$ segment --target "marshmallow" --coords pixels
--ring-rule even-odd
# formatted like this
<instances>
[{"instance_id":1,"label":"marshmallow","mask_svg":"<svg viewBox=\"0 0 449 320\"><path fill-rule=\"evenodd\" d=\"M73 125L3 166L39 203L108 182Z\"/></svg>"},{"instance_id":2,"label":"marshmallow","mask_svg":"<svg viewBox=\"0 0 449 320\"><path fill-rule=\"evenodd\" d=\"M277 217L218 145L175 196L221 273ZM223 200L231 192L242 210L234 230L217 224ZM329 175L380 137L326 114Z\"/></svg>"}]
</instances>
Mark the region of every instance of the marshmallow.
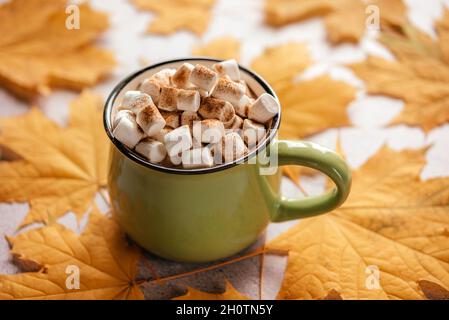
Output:
<instances>
[{"instance_id":1,"label":"marshmallow","mask_svg":"<svg viewBox=\"0 0 449 320\"><path fill-rule=\"evenodd\" d=\"M245 141L249 148L252 148L256 146L264 137L266 133L266 130L264 125L260 124L248 119L245 119L243 123L243 136Z\"/></svg>"},{"instance_id":2,"label":"marshmallow","mask_svg":"<svg viewBox=\"0 0 449 320\"><path fill-rule=\"evenodd\" d=\"M225 126L226 129L235 130L241 129L243 124L243 119L240 117L236 115L234 118L234 119L230 125Z\"/></svg>"},{"instance_id":3,"label":"marshmallow","mask_svg":"<svg viewBox=\"0 0 449 320\"><path fill-rule=\"evenodd\" d=\"M162 87L159 99L158 108L162 110L169 111L173 111L177 110L177 100L178 90L177 88L169 87Z\"/></svg>"},{"instance_id":4,"label":"marshmallow","mask_svg":"<svg viewBox=\"0 0 449 320\"><path fill-rule=\"evenodd\" d=\"M224 121L223 124L225 128L229 128L234 122L236 116L234 112L234 114L233 117L228 120L229 121Z\"/></svg>"},{"instance_id":5,"label":"marshmallow","mask_svg":"<svg viewBox=\"0 0 449 320\"><path fill-rule=\"evenodd\" d=\"M119 118L119 120L113 132L114 137L125 145L130 148L134 148L137 143L143 138L144 134L142 130L138 125L134 119L126 117Z\"/></svg>"},{"instance_id":6,"label":"marshmallow","mask_svg":"<svg viewBox=\"0 0 449 320\"><path fill-rule=\"evenodd\" d=\"M205 90L198 88L196 88L196 90L200 95L201 98L208 97L209 97L209 92Z\"/></svg>"},{"instance_id":7,"label":"marshmallow","mask_svg":"<svg viewBox=\"0 0 449 320\"><path fill-rule=\"evenodd\" d=\"M153 75L149 78L143 81L140 86L140 90L145 93L151 96L151 97L156 104L159 100L160 93L162 86L171 86L171 78L177 70L173 69L168 69L168 68L160 71Z\"/></svg>"},{"instance_id":8,"label":"marshmallow","mask_svg":"<svg viewBox=\"0 0 449 320\"><path fill-rule=\"evenodd\" d=\"M213 158L214 164L217 165L223 164L223 140L220 140L220 141L214 144L208 144L207 146L210 150Z\"/></svg>"},{"instance_id":9,"label":"marshmallow","mask_svg":"<svg viewBox=\"0 0 449 320\"><path fill-rule=\"evenodd\" d=\"M182 162L182 160L181 155L177 154L176 154L172 156L169 156L169 159L170 163L176 166L180 165Z\"/></svg>"},{"instance_id":10,"label":"marshmallow","mask_svg":"<svg viewBox=\"0 0 449 320\"><path fill-rule=\"evenodd\" d=\"M173 112L165 111L161 110L160 112L163 118L164 118L166 122L166 126L170 127L174 129L180 126L180 120L179 113L175 111Z\"/></svg>"},{"instance_id":11,"label":"marshmallow","mask_svg":"<svg viewBox=\"0 0 449 320\"><path fill-rule=\"evenodd\" d=\"M142 109L147 107L150 106L154 106L154 104L152 98L148 95L144 93L140 93L139 95L134 97L128 106L129 109L136 114Z\"/></svg>"},{"instance_id":12,"label":"marshmallow","mask_svg":"<svg viewBox=\"0 0 449 320\"><path fill-rule=\"evenodd\" d=\"M114 135L120 141L148 159L149 162L169 167L182 167L187 169L206 168L216 165L235 161L245 156L250 148L254 148L266 137L269 124L280 111L279 102L267 93L257 97L241 76L240 68L235 59L218 62L209 68L198 64L194 66L186 62L177 69L163 69L144 80L136 90L127 92L123 95L122 104L115 108L112 119L112 127Z\"/></svg>"},{"instance_id":13,"label":"marshmallow","mask_svg":"<svg viewBox=\"0 0 449 320\"><path fill-rule=\"evenodd\" d=\"M209 92L200 88L196 87L197 86L193 86L188 88L185 90L190 90L195 91L199 93L201 98L207 97L209 96Z\"/></svg>"},{"instance_id":14,"label":"marshmallow","mask_svg":"<svg viewBox=\"0 0 449 320\"><path fill-rule=\"evenodd\" d=\"M151 163L159 163L165 159L166 155L166 150L164 145L160 142L149 138L145 138L136 145L135 150L140 154L147 158Z\"/></svg>"},{"instance_id":15,"label":"marshmallow","mask_svg":"<svg viewBox=\"0 0 449 320\"><path fill-rule=\"evenodd\" d=\"M188 111L184 111L181 115L181 125L188 125L190 129L191 128L192 128L194 122L197 121L201 121L202 119L198 114L197 112Z\"/></svg>"},{"instance_id":16,"label":"marshmallow","mask_svg":"<svg viewBox=\"0 0 449 320\"><path fill-rule=\"evenodd\" d=\"M193 134L195 138L203 143L216 143L220 141L225 134L225 130L222 122L218 120L214 119L207 119L200 122L194 123L193 128Z\"/></svg>"},{"instance_id":17,"label":"marshmallow","mask_svg":"<svg viewBox=\"0 0 449 320\"><path fill-rule=\"evenodd\" d=\"M223 149L222 154L225 162L231 162L242 157L246 153L247 149L242 139L238 133L234 132L231 132L226 134L223 140Z\"/></svg>"},{"instance_id":18,"label":"marshmallow","mask_svg":"<svg viewBox=\"0 0 449 320\"><path fill-rule=\"evenodd\" d=\"M119 121L122 117L125 117L131 119L135 121L135 117L134 113L129 110L125 109L121 109L123 110L120 110L115 114L112 126L113 130L116 127Z\"/></svg>"},{"instance_id":19,"label":"marshmallow","mask_svg":"<svg viewBox=\"0 0 449 320\"><path fill-rule=\"evenodd\" d=\"M220 78L222 78L228 81L232 81L232 80L229 76L225 74L226 75L220 75Z\"/></svg>"},{"instance_id":20,"label":"marshmallow","mask_svg":"<svg viewBox=\"0 0 449 320\"><path fill-rule=\"evenodd\" d=\"M240 75L239 66L236 60L235 59L232 59L224 61L213 65L213 68L221 75L227 75L232 81L236 81L240 80Z\"/></svg>"},{"instance_id":21,"label":"marshmallow","mask_svg":"<svg viewBox=\"0 0 449 320\"><path fill-rule=\"evenodd\" d=\"M165 68L151 76L151 78L157 81L160 85L161 86L168 86L171 84L171 80L172 76L176 73L176 69L166 68Z\"/></svg>"},{"instance_id":22,"label":"marshmallow","mask_svg":"<svg viewBox=\"0 0 449 320\"><path fill-rule=\"evenodd\" d=\"M192 134L193 144L193 148L197 148L202 147L202 132L201 121L199 121L195 120L191 122L191 126L189 126L190 129Z\"/></svg>"},{"instance_id":23,"label":"marshmallow","mask_svg":"<svg viewBox=\"0 0 449 320\"><path fill-rule=\"evenodd\" d=\"M191 131L193 140L196 144L196 146L197 148L200 143L201 145L202 132L201 121L194 121L192 122Z\"/></svg>"},{"instance_id":24,"label":"marshmallow","mask_svg":"<svg viewBox=\"0 0 449 320\"><path fill-rule=\"evenodd\" d=\"M140 86L140 90L145 93L151 96L151 97L156 104L159 100L159 99L161 88L160 84L154 79L152 78L148 78L143 81Z\"/></svg>"},{"instance_id":25,"label":"marshmallow","mask_svg":"<svg viewBox=\"0 0 449 320\"><path fill-rule=\"evenodd\" d=\"M136 117L136 121L145 133L149 136L155 135L165 126L166 122L155 105L153 104L142 109L137 113Z\"/></svg>"},{"instance_id":26,"label":"marshmallow","mask_svg":"<svg viewBox=\"0 0 449 320\"><path fill-rule=\"evenodd\" d=\"M127 91L123 97L121 105L125 107L129 107L134 100L138 98L141 94L141 92L140 91L136 91L130 90L131 91Z\"/></svg>"},{"instance_id":27,"label":"marshmallow","mask_svg":"<svg viewBox=\"0 0 449 320\"><path fill-rule=\"evenodd\" d=\"M166 134L173 130L174 129L167 127L165 127L162 129L156 134L152 136L152 139L156 140L160 142L164 143L164 138Z\"/></svg>"},{"instance_id":28,"label":"marshmallow","mask_svg":"<svg viewBox=\"0 0 449 320\"><path fill-rule=\"evenodd\" d=\"M191 84L189 80L190 76L191 73L194 67L192 64L188 63L184 63L181 67L180 66L176 72L175 72L171 78L173 84L179 88L185 89L191 86Z\"/></svg>"},{"instance_id":29,"label":"marshmallow","mask_svg":"<svg viewBox=\"0 0 449 320\"><path fill-rule=\"evenodd\" d=\"M112 111L114 112L115 110L115 114L116 113L123 110L129 110L129 108L125 106L121 105L119 105Z\"/></svg>"},{"instance_id":30,"label":"marshmallow","mask_svg":"<svg viewBox=\"0 0 449 320\"><path fill-rule=\"evenodd\" d=\"M257 98L257 97L244 80L239 80L235 82L240 85L245 91L245 95L249 96L251 98Z\"/></svg>"},{"instance_id":31,"label":"marshmallow","mask_svg":"<svg viewBox=\"0 0 449 320\"><path fill-rule=\"evenodd\" d=\"M200 139L202 137L200 136L196 136L192 134L192 148L198 148L203 147L203 145Z\"/></svg>"},{"instance_id":32,"label":"marshmallow","mask_svg":"<svg viewBox=\"0 0 449 320\"><path fill-rule=\"evenodd\" d=\"M214 162L209 148L206 147L202 148L197 148L187 151L182 154L182 163L184 168L187 169L203 168L207 168L212 166Z\"/></svg>"},{"instance_id":33,"label":"marshmallow","mask_svg":"<svg viewBox=\"0 0 449 320\"><path fill-rule=\"evenodd\" d=\"M177 109L179 110L196 112L198 109L200 105L201 99L200 94L198 91L190 90L179 89L177 93Z\"/></svg>"},{"instance_id":34,"label":"marshmallow","mask_svg":"<svg viewBox=\"0 0 449 320\"><path fill-rule=\"evenodd\" d=\"M192 137L190 131L189 126L185 125L173 130L166 134L164 138L164 142L169 156L171 157L183 152L184 151L190 149L192 145Z\"/></svg>"},{"instance_id":35,"label":"marshmallow","mask_svg":"<svg viewBox=\"0 0 449 320\"><path fill-rule=\"evenodd\" d=\"M218 79L218 74L214 71L204 66L197 64L192 71L189 78L191 83L204 90L209 92L213 88L216 83Z\"/></svg>"},{"instance_id":36,"label":"marshmallow","mask_svg":"<svg viewBox=\"0 0 449 320\"><path fill-rule=\"evenodd\" d=\"M239 101L238 103L233 105L236 113L237 114L242 117L247 117L248 109L254 102L254 99L253 99L246 95L244 95Z\"/></svg>"},{"instance_id":37,"label":"marshmallow","mask_svg":"<svg viewBox=\"0 0 449 320\"><path fill-rule=\"evenodd\" d=\"M221 77L218 81L211 94L212 97L228 101L233 104L238 104L240 100L245 94L245 89L240 85L230 80Z\"/></svg>"},{"instance_id":38,"label":"marshmallow","mask_svg":"<svg viewBox=\"0 0 449 320\"><path fill-rule=\"evenodd\" d=\"M208 119L218 119L224 123L228 123L233 120L235 116L235 112L233 106L229 102L213 98L208 97L202 99L200 107L198 112L203 118Z\"/></svg>"},{"instance_id":39,"label":"marshmallow","mask_svg":"<svg viewBox=\"0 0 449 320\"><path fill-rule=\"evenodd\" d=\"M278 114L280 107L278 102L271 94L265 93L260 96L248 110L248 118L256 121L261 123L265 123L271 119Z\"/></svg>"}]
</instances>

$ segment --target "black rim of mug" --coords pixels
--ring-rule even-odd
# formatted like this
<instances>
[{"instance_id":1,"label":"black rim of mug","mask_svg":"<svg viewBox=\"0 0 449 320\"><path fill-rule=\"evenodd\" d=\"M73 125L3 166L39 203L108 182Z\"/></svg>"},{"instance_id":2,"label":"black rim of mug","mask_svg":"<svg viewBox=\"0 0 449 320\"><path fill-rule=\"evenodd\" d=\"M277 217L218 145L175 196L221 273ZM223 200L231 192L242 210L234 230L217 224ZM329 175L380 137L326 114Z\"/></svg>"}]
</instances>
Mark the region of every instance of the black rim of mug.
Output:
<instances>
[{"instance_id":1,"label":"black rim of mug","mask_svg":"<svg viewBox=\"0 0 449 320\"><path fill-rule=\"evenodd\" d=\"M199 61L220 62L224 60L205 57L189 57L163 61L149 66L134 72L116 85L107 99L105 105L103 115L103 122L106 133L113 144L121 153L131 160L145 167L160 171L167 173L188 175L191 174L203 174L212 173L228 169L240 164L244 163L264 150L271 142L274 138L280 126L281 114L281 109L275 118L274 118L270 129L270 133L260 146L245 156L228 163L223 164L209 168L193 169L171 168L151 163L138 153L124 145L113 136L112 131L111 114L115 100L124 87L135 78L143 73L147 72L152 69L163 66L167 64L190 61ZM277 96L273 90L264 79L256 73L244 67L239 64L239 68L256 80L262 87L266 93L270 94L279 101Z\"/></svg>"}]
</instances>

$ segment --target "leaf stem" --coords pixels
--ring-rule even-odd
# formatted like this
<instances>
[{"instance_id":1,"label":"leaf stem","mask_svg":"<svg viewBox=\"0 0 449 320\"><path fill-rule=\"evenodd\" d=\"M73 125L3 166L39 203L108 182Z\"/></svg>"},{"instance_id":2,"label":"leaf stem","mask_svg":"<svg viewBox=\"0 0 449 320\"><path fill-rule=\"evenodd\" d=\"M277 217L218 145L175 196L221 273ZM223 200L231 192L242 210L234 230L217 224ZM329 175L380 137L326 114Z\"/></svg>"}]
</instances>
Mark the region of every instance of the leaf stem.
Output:
<instances>
[{"instance_id":1,"label":"leaf stem","mask_svg":"<svg viewBox=\"0 0 449 320\"><path fill-rule=\"evenodd\" d=\"M157 279L144 279L137 281L137 285L141 285L145 283L158 283L158 284L169 281L193 275L198 273L210 271L224 266L228 265L260 255L266 253L270 253L272 252L264 247L261 249L259 249L246 255L229 260L218 264L195 270L182 273L175 275L164 277Z\"/></svg>"}]
</instances>

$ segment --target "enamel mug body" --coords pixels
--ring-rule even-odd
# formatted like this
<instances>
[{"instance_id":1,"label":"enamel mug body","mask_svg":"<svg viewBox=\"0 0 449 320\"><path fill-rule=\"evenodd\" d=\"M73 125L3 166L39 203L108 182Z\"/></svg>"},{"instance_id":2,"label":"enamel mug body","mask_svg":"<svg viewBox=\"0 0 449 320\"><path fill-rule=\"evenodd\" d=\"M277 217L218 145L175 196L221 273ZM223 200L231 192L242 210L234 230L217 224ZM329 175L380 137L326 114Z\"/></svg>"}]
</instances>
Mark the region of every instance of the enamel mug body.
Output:
<instances>
[{"instance_id":1,"label":"enamel mug body","mask_svg":"<svg viewBox=\"0 0 449 320\"><path fill-rule=\"evenodd\" d=\"M149 163L139 154L123 145L113 137L111 128L113 115L125 92L129 90L136 90L142 81L163 68L177 68L185 62L210 66L219 60L204 58L188 58L163 62L143 69L123 80L113 91L107 101L104 112L104 126L112 144L109 162L108 189L114 214L129 236L142 247L155 254L168 259L187 262L205 262L225 258L235 254L252 244L261 234L269 223L308 217L325 213L339 206L347 197L350 189L351 179L350 171L345 161L332 151L313 143L298 141L278 141L275 137L280 124L281 113L273 119L267 140L243 159L208 169L187 170L163 167ZM279 193L281 169L282 165L300 165L317 169L330 177L335 182L335 188L322 195L296 200L283 198ZM241 76L258 96L265 92L277 97L269 85L256 74L242 67ZM262 154L266 155L263 159L275 157L276 167L258 158Z\"/></svg>"}]
</instances>

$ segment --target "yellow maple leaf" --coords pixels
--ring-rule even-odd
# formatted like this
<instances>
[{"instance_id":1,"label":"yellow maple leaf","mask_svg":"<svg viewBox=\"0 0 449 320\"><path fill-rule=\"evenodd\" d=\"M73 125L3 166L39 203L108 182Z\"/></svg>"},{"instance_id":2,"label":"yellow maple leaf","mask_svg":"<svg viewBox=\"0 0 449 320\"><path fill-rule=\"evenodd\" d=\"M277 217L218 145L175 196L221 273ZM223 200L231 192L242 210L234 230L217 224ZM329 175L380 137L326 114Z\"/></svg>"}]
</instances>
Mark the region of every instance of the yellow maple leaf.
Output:
<instances>
[{"instance_id":1,"label":"yellow maple leaf","mask_svg":"<svg viewBox=\"0 0 449 320\"><path fill-rule=\"evenodd\" d=\"M403 21L406 9L401 0L373 0L369 1L357 0L342 0L338 1L332 0L267 0L265 8L266 19L267 23L273 26L280 26L318 16L324 16L326 26L329 40L333 43L350 42L358 42L364 34L366 30L366 22L368 17L367 10L371 4L379 8L381 24L389 26L395 26Z\"/></svg>"},{"instance_id":2,"label":"yellow maple leaf","mask_svg":"<svg viewBox=\"0 0 449 320\"><path fill-rule=\"evenodd\" d=\"M249 298L243 295L236 290L229 281L226 281L226 288L224 292L219 294L209 293L201 291L191 287L187 287L187 293L184 295L172 299L175 300L249 300Z\"/></svg>"},{"instance_id":3,"label":"yellow maple leaf","mask_svg":"<svg viewBox=\"0 0 449 320\"><path fill-rule=\"evenodd\" d=\"M80 217L84 214L92 202L97 191L106 184L107 157L108 143L102 125L102 98L85 91L70 105L70 119L68 128L62 128L44 116L37 108L33 108L25 115L0 120L0 145L5 146L22 158L18 161L0 161L0 202L19 202L30 201L30 210L23 224L27 224L38 221L47 222L64 214L68 211L72 211Z\"/></svg>"},{"instance_id":4,"label":"yellow maple leaf","mask_svg":"<svg viewBox=\"0 0 449 320\"><path fill-rule=\"evenodd\" d=\"M79 236L59 224L55 224L23 233L14 238L9 239L12 246L12 252L23 271L29 271L26 266L37 265L41 267L40 272L28 272L15 275L0 275L0 299L143 299L143 295L135 281L140 253L136 247L127 244L124 234L114 220L100 214L95 207L89 218L89 222L85 231ZM68 276L67 267L72 268L76 267L79 272L79 288L68 288L66 280Z\"/></svg>"},{"instance_id":5,"label":"yellow maple leaf","mask_svg":"<svg viewBox=\"0 0 449 320\"><path fill-rule=\"evenodd\" d=\"M253 60L251 65L253 69L263 77L275 90L278 95L277 90L289 84L295 76L307 68L312 62L307 48L305 45L298 43L289 43L283 45L267 48L262 55ZM299 177L301 173L301 169L297 166L284 166L282 169L283 174L288 177L300 188ZM276 71L273 73L273 63L276 62ZM284 116L281 121L289 121Z\"/></svg>"},{"instance_id":6,"label":"yellow maple leaf","mask_svg":"<svg viewBox=\"0 0 449 320\"><path fill-rule=\"evenodd\" d=\"M350 124L346 109L349 103L354 99L356 91L352 86L341 81L332 80L329 76L321 76L312 80L300 81L295 81L294 77L298 75L307 67L312 64L307 49L304 45L296 43L291 43L270 48L252 62L252 68L269 82L274 89L280 100L282 109L282 120L280 134L282 138L299 139L331 127L345 126Z\"/></svg>"},{"instance_id":7,"label":"yellow maple leaf","mask_svg":"<svg viewBox=\"0 0 449 320\"><path fill-rule=\"evenodd\" d=\"M348 126L350 123L347 113L347 107L354 98L356 93L355 88L341 81L332 80L329 76L321 76L314 79L302 81L297 81L293 79L313 63L306 48L303 44L295 43L286 44L266 49L264 53L252 62L252 68L267 80L274 89L280 100L282 109L282 120L280 130L280 138L287 139L300 139L332 127ZM284 167L282 171L296 183L301 170L297 167Z\"/></svg>"},{"instance_id":8,"label":"yellow maple leaf","mask_svg":"<svg viewBox=\"0 0 449 320\"><path fill-rule=\"evenodd\" d=\"M167 35L180 30L189 30L198 35L204 34L211 18L211 9L215 2L215 0L166 0L162 1L158 0L132 0L132 1L136 7L142 10L148 10L154 12L156 15L150 24L147 30L150 33L165 35Z\"/></svg>"},{"instance_id":9,"label":"yellow maple leaf","mask_svg":"<svg viewBox=\"0 0 449 320\"><path fill-rule=\"evenodd\" d=\"M225 60L230 59L234 59L238 60L240 57L240 43L237 39L228 36L224 36L215 39L201 46L195 46L192 51L192 54L196 56L203 56L222 59Z\"/></svg>"},{"instance_id":10,"label":"yellow maple leaf","mask_svg":"<svg viewBox=\"0 0 449 320\"><path fill-rule=\"evenodd\" d=\"M334 80L327 76L319 76L321 77L306 81L288 84L276 91L281 101L283 116L280 132L281 137L296 139L302 138L329 128L334 127L348 126L350 123L347 113L347 107L354 98L356 91L353 87L341 81Z\"/></svg>"},{"instance_id":11,"label":"yellow maple leaf","mask_svg":"<svg viewBox=\"0 0 449 320\"><path fill-rule=\"evenodd\" d=\"M299 74L312 64L312 60L305 44L292 42L268 48L258 57L253 60L250 66L258 73L271 85L276 89L286 82L291 82L293 78Z\"/></svg>"},{"instance_id":12,"label":"yellow maple leaf","mask_svg":"<svg viewBox=\"0 0 449 320\"><path fill-rule=\"evenodd\" d=\"M449 110L448 106L449 100L449 59L447 45L443 40L449 40L449 11L445 12L444 18L438 23L438 42L409 25L404 25L399 32L384 32L380 40L397 56L397 61L388 61L380 58L370 57L365 61L351 66L355 73L366 82L368 92L372 94L382 94L404 100L405 105L401 113L393 120L392 124L404 123L413 126L419 126L426 131L428 131L449 121Z\"/></svg>"},{"instance_id":13,"label":"yellow maple leaf","mask_svg":"<svg viewBox=\"0 0 449 320\"><path fill-rule=\"evenodd\" d=\"M439 38L439 46L441 50L443 56L443 60L447 63L449 63L449 10L445 9L443 18L436 22L436 28Z\"/></svg>"},{"instance_id":14,"label":"yellow maple leaf","mask_svg":"<svg viewBox=\"0 0 449 320\"><path fill-rule=\"evenodd\" d=\"M331 290L339 292L344 299L421 299L425 297L420 282L426 280L445 288L449 287L449 178L440 178L421 181L419 175L425 163L425 150L397 152L384 148L353 174L353 184L352 191L346 203L340 208L326 215L304 220L268 244L268 250L288 251L288 265L278 299L313 299L325 297Z\"/></svg>"},{"instance_id":15,"label":"yellow maple leaf","mask_svg":"<svg viewBox=\"0 0 449 320\"><path fill-rule=\"evenodd\" d=\"M78 90L94 84L110 72L115 63L112 54L104 50L92 46L91 42L108 27L108 19L105 14L95 11L85 4L79 6L80 28L71 30L66 27L66 20L68 16L65 11L67 0L14 0L0 5L0 29L2 36L0 40L0 86L4 86L18 96L25 98L31 98L37 94L47 94L51 87L61 87Z\"/></svg>"}]
</instances>

